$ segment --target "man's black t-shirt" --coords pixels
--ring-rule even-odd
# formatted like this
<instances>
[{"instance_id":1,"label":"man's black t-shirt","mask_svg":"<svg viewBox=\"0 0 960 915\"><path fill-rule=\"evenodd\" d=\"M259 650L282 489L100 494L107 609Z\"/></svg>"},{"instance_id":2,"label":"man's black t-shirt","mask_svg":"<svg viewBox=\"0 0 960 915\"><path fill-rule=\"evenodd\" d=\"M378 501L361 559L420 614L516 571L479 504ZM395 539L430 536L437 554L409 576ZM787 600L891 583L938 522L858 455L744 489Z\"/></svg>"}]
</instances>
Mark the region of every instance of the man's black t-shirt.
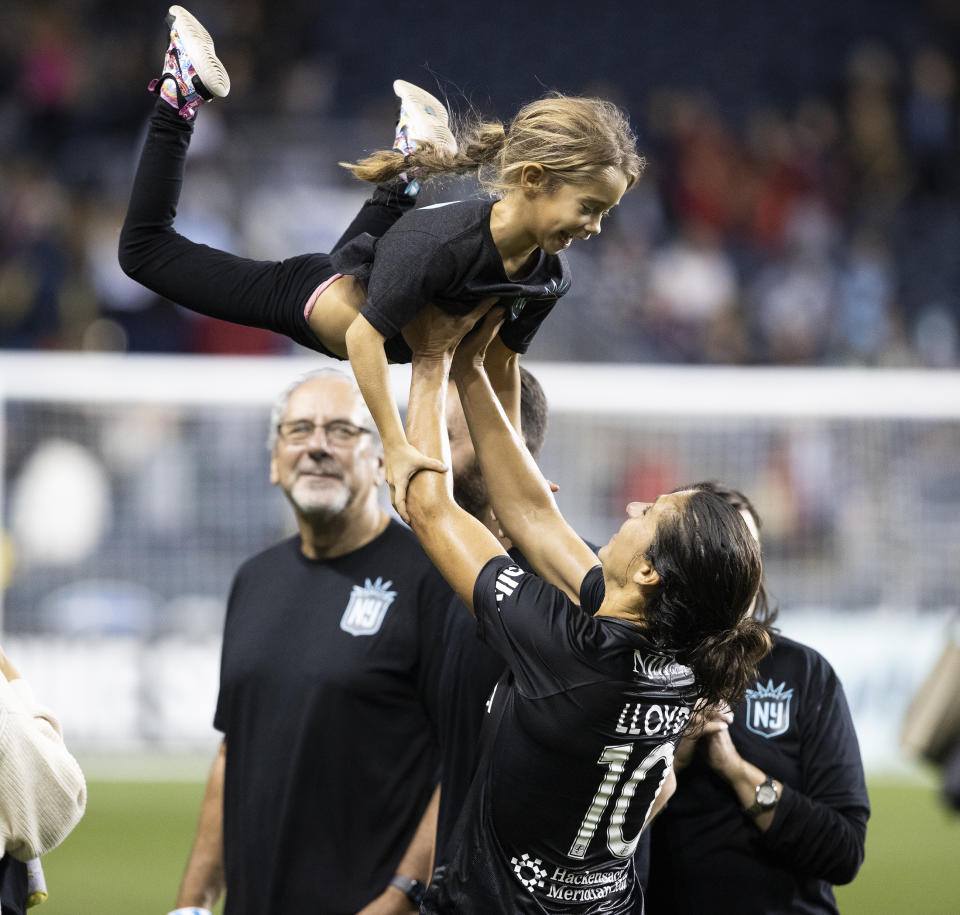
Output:
<instances>
[{"instance_id":1,"label":"man's black t-shirt","mask_svg":"<svg viewBox=\"0 0 960 915\"><path fill-rule=\"evenodd\" d=\"M290 912L355 913L385 888L410 840L436 782L438 758L434 736L418 695L437 675L440 645L436 639L452 594L408 529L394 522L376 540L343 557L315 562L303 556L298 536L285 541L246 562L235 578L228 606L215 725L224 733L227 744L224 817L227 913L238 915Z\"/></svg>"},{"instance_id":2,"label":"man's black t-shirt","mask_svg":"<svg viewBox=\"0 0 960 915\"><path fill-rule=\"evenodd\" d=\"M410 362L410 351L400 334L403 328L428 303L452 314L466 314L485 298L496 298L506 309L506 321L499 334L504 344L515 352L525 353L538 328L560 298L570 287L569 268L564 254L551 255L540 250L523 276L508 278L489 228L490 212L495 200L473 199L419 208L406 213L379 238L363 233L331 256L336 271L354 275L366 287L367 299L360 313L385 337L386 356L394 362Z\"/></svg>"},{"instance_id":3,"label":"man's black t-shirt","mask_svg":"<svg viewBox=\"0 0 960 915\"><path fill-rule=\"evenodd\" d=\"M662 915L783 915L837 915L831 884L852 880L862 860L869 805L858 743L842 686L828 662L812 648L779 635L771 653L759 663L756 682L737 711L729 732L741 756L785 785L770 828L762 833L744 813L732 788L699 757L678 774L678 791L652 826L652 851L648 898L650 911Z\"/></svg>"},{"instance_id":4,"label":"man's black t-shirt","mask_svg":"<svg viewBox=\"0 0 960 915\"><path fill-rule=\"evenodd\" d=\"M688 720L693 697L691 672L651 647L639 628L623 620L593 616L604 598L602 571L598 566L584 578L580 608L558 589L517 567L507 556L488 561L478 578L473 599L482 638L505 658L514 680L502 696L501 716L484 742L484 755L456 830L450 862L436 872L422 910L427 913L621 913L642 911L642 895L631 861L640 830L671 763L675 745Z\"/></svg>"},{"instance_id":5,"label":"man's black t-shirt","mask_svg":"<svg viewBox=\"0 0 960 915\"><path fill-rule=\"evenodd\" d=\"M442 864L450 853L455 824L462 810L481 755L481 731L489 710L490 695L507 669L503 657L478 639L475 620L459 598L455 597L447 612L442 637L443 659L438 681L428 700L435 725L441 756L441 790L435 849L435 864Z\"/></svg>"}]
</instances>

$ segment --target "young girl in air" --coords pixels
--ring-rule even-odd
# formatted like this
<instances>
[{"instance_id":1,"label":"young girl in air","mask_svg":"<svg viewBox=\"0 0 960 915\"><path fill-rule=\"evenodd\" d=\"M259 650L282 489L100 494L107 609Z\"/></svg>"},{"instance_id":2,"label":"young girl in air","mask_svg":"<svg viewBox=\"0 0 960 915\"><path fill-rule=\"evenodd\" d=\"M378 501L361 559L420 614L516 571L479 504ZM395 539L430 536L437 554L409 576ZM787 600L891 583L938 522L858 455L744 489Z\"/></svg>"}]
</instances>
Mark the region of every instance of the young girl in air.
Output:
<instances>
[{"instance_id":1,"label":"young girl in air","mask_svg":"<svg viewBox=\"0 0 960 915\"><path fill-rule=\"evenodd\" d=\"M394 147L347 166L357 177L379 185L331 253L305 254L279 262L254 261L195 243L174 232L173 226L194 119L201 104L227 96L231 82L208 33L189 11L175 5L169 8L170 39L161 75L149 85L158 96L143 148L119 245L120 264L127 274L160 295L201 314L282 333L308 348L349 361L383 441L386 475L399 514L406 519L405 495L408 479L419 469L445 471L444 463L423 455L407 442L389 380L388 361L408 362L412 355L402 329L429 302L453 314L467 314L486 303L504 306L507 318L495 344L488 349L488 370L507 412L519 424L519 354L526 351L538 327L571 283L563 252L573 241L599 234L602 218L638 180L644 166L624 114L612 104L596 99L551 95L523 107L509 124L479 123L456 140L443 105L426 91L398 79L393 85L401 103ZM420 181L437 174L478 172L496 198L473 199L413 210Z\"/></svg>"}]
</instances>

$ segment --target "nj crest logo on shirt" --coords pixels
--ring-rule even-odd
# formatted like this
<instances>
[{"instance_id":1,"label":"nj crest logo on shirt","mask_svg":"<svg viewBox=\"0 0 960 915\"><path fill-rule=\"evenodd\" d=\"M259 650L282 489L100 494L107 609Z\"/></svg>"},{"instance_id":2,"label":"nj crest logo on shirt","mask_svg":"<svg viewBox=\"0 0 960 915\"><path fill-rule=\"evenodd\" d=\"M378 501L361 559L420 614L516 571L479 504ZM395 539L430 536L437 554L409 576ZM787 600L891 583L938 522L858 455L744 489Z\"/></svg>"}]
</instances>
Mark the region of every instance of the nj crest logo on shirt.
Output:
<instances>
[{"instance_id":1,"label":"nj crest logo on shirt","mask_svg":"<svg viewBox=\"0 0 960 915\"><path fill-rule=\"evenodd\" d=\"M363 586L354 585L347 605L340 622L340 629L354 636L366 636L376 634L380 629L388 608L398 593L389 589L393 581L384 581L379 576L372 582L366 578Z\"/></svg>"},{"instance_id":2,"label":"nj crest logo on shirt","mask_svg":"<svg viewBox=\"0 0 960 915\"><path fill-rule=\"evenodd\" d=\"M786 732L790 723L790 706L794 689L786 689L785 681L775 688L771 678L765 686L757 682L757 688L746 690L746 726L749 731L765 738L773 738Z\"/></svg>"}]
</instances>

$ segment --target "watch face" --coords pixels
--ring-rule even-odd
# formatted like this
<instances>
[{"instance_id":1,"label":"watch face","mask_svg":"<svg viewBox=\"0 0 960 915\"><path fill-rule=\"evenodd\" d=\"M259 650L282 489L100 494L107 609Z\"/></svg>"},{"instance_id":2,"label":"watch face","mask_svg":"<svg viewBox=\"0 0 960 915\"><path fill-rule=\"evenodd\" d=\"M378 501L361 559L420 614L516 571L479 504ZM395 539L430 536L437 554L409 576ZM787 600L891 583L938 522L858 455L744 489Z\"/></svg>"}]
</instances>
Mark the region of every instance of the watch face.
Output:
<instances>
[{"instance_id":1,"label":"watch face","mask_svg":"<svg viewBox=\"0 0 960 915\"><path fill-rule=\"evenodd\" d=\"M764 784L756 789L756 802L765 806L771 806L777 802L777 791L774 785Z\"/></svg>"}]
</instances>

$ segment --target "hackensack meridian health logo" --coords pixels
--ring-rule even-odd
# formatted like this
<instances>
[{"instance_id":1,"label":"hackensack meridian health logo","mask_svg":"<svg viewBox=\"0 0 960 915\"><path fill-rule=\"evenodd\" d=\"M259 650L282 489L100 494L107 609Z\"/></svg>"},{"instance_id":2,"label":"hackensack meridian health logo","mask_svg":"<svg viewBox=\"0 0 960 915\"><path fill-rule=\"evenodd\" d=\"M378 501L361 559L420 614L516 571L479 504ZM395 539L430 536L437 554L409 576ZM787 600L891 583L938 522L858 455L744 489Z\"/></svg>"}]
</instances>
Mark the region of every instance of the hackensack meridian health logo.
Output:
<instances>
[{"instance_id":1,"label":"hackensack meridian health logo","mask_svg":"<svg viewBox=\"0 0 960 915\"><path fill-rule=\"evenodd\" d=\"M532 893L536 887L544 888L543 878L549 873L541 867L543 861L538 858L531 858L527 853L523 853L519 859L515 856L511 858L515 873L522 885Z\"/></svg>"}]
</instances>

